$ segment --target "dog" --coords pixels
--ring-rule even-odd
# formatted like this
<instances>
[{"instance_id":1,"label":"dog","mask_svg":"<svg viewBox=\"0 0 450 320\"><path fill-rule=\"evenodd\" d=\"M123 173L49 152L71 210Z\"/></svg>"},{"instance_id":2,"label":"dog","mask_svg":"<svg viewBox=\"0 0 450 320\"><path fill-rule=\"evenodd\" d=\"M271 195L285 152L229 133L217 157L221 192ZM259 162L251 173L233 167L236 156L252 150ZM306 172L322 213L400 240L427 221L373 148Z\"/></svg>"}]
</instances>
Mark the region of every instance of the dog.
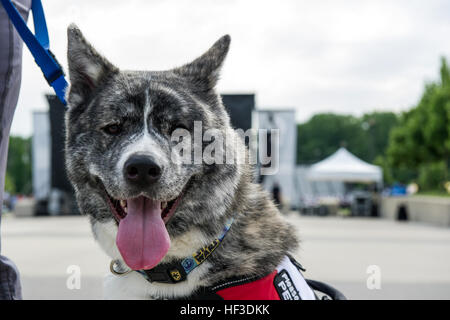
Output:
<instances>
[{"instance_id":1,"label":"dog","mask_svg":"<svg viewBox=\"0 0 450 320\"><path fill-rule=\"evenodd\" d=\"M94 236L102 248L112 259L112 273L106 276L104 284L105 297L113 299L180 299L196 297L200 293L216 297L234 284L255 286L268 279L272 284L281 273L283 263L293 265L293 259L288 258L297 251L299 241L295 230L280 213L267 192L254 182L254 166L247 161L219 163L192 162L179 161L180 155L174 151L173 133L177 130L189 134L193 133L195 123L201 123L202 132L209 130L236 138L226 151L235 157L248 158L248 149L232 128L229 117L216 90L221 68L229 50L230 37L226 34L201 56L189 63L166 71L130 71L120 70L94 49L74 24L68 26L68 59L70 86L66 95L69 107L65 117L66 132L65 153L67 174L74 188L77 202L81 212L89 216ZM191 143L192 149L203 151L207 148L205 141ZM180 262L196 264L193 270L180 270ZM243 297L256 298L247 290ZM254 287L245 287L254 293ZM220 144L215 152L222 151Z\"/></svg>"}]
</instances>

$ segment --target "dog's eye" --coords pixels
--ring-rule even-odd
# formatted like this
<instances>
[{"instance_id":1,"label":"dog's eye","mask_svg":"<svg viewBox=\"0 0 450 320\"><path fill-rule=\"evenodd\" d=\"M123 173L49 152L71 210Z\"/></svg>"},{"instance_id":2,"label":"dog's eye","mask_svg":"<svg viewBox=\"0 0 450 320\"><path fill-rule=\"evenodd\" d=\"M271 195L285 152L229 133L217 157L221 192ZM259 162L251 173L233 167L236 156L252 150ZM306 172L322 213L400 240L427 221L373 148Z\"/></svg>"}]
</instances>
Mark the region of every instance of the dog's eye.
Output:
<instances>
[{"instance_id":1,"label":"dog's eye","mask_svg":"<svg viewBox=\"0 0 450 320\"><path fill-rule=\"evenodd\" d=\"M114 135L119 134L121 130L121 126L118 124L110 124L112 125L105 126L103 129L107 134Z\"/></svg>"}]
</instances>

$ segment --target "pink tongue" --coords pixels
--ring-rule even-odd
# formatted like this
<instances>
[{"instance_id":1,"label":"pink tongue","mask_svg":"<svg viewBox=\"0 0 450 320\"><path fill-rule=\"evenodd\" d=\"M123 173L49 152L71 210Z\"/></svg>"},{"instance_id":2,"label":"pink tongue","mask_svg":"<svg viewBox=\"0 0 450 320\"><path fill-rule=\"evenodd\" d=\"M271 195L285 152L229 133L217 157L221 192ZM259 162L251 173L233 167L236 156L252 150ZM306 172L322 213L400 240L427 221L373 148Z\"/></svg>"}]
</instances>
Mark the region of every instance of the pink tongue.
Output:
<instances>
[{"instance_id":1,"label":"pink tongue","mask_svg":"<svg viewBox=\"0 0 450 320\"><path fill-rule=\"evenodd\" d=\"M119 222L119 229L116 239L116 243L121 254L127 265L133 270L150 269L156 266L166 254L170 246L170 239L166 229L165 224L161 216L160 202L141 196L140 197L128 200L127 201L128 212L125 218Z\"/></svg>"}]
</instances>

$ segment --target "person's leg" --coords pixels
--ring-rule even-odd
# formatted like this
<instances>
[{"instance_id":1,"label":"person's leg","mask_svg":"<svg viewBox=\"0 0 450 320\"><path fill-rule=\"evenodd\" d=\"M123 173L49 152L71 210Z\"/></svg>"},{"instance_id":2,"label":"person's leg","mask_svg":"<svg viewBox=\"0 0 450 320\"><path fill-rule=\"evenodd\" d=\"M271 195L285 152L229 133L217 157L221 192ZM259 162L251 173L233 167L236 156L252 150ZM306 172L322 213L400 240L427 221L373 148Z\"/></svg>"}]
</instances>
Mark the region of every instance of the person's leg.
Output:
<instances>
[{"instance_id":1,"label":"person's leg","mask_svg":"<svg viewBox=\"0 0 450 320\"><path fill-rule=\"evenodd\" d=\"M1 212L3 200L3 193L5 177L9 136L10 129L19 94L21 79L22 57L22 52L23 42L11 23L3 7L0 4L0 223L1 221ZM18 271L13 262L5 257L0 255L0 299L21 299L21 289ZM24 19L27 20L29 11L31 4L31 0L12 0ZM0 239L0 253L1 251L1 237Z\"/></svg>"}]
</instances>

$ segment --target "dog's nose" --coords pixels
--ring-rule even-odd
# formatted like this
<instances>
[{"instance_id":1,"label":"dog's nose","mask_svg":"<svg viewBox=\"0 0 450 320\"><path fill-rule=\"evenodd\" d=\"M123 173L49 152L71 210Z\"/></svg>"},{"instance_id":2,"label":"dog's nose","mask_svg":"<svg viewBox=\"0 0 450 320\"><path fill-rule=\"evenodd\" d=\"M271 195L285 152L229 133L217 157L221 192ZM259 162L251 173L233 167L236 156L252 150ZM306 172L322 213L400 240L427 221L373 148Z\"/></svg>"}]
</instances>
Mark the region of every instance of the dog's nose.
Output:
<instances>
[{"instance_id":1,"label":"dog's nose","mask_svg":"<svg viewBox=\"0 0 450 320\"><path fill-rule=\"evenodd\" d=\"M134 155L129 158L125 163L124 168L124 173L125 177L129 182L134 184L145 185L150 184L156 182L160 178L162 171L161 167L150 157L141 155Z\"/></svg>"}]
</instances>

